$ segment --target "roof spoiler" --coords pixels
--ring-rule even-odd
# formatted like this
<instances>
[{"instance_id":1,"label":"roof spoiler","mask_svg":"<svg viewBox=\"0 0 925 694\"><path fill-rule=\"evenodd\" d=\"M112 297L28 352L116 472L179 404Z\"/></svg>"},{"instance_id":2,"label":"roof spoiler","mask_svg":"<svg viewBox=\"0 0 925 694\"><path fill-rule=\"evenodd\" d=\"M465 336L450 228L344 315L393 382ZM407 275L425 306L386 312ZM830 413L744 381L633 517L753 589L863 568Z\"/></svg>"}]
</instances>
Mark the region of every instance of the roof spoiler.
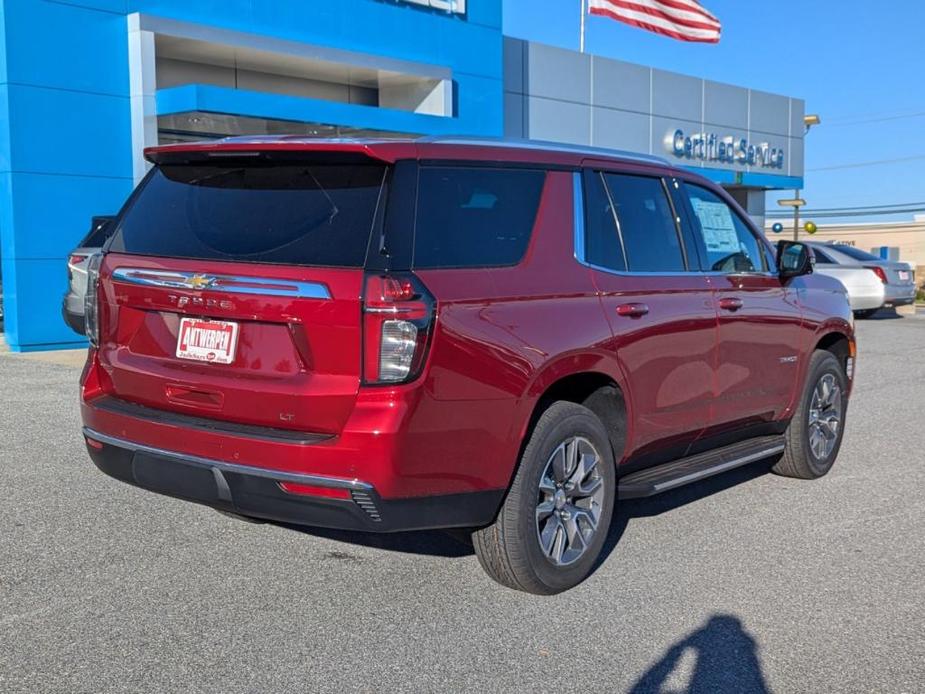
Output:
<instances>
[{"instance_id":1,"label":"roof spoiler","mask_svg":"<svg viewBox=\"0 0 925 694\"><path fill-rule=\"evenodd\" d=\"M228 160L257 159L276 161L307 161L329 163L391 163L395 160L387 156L380 147L372 148L362 141L304 140L287 141L276 139L263 141L257 138L240 139L233 138L209 142L184 143L150 147L144 150L145 159L153 164L199 162Z\"/></svg>"}]
</instances>

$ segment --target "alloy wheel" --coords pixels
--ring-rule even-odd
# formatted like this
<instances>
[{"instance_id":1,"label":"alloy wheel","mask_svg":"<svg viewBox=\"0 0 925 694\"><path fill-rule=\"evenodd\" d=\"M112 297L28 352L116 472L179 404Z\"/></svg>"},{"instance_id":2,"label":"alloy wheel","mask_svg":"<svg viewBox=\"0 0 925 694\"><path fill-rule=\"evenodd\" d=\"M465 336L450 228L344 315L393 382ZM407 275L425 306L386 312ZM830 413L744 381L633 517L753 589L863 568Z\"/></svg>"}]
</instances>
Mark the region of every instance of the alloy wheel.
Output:
<instances>
[{"instance_id":1,"label":"alloy wheel","mask_svg":"<svg viewBox=\"0 0 925 694\"><path fill-rule=\"evenodd\" d=\"M809 445L814 457L818 460L824 460L830 455L836 444L838 438L842 416L842 391L834 374L826 373L819 379L813 392L808 418Z\"/></svg>"},{"instance_id":2,"label":"alloy wheel","mask_svg":"<svg viewBox=\"0 0 925 694\"><path fill-rule=\"evenodd\" d=\"M605 490L600 468L602 457L592 443L584 437L574 436L560 443L550 456L539 481L536 510L536 528L541 551L554 565L561 566L571 564L580 558L591 544L593 536L598 530Z\"/></svg>"}]
</instances>

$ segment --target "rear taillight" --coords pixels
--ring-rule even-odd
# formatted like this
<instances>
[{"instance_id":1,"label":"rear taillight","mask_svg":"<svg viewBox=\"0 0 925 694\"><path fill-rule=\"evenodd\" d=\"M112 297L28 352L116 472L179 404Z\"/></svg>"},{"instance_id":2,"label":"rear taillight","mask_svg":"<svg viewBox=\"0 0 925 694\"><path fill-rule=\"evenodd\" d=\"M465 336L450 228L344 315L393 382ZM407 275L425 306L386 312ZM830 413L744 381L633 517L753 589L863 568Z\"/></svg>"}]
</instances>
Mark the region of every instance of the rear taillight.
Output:
<instances>
[{"instance_id":1,"label":"rear taillight","mask_svg":"<svg viewBox=\"0 0 925 694\"><path fill-rule=\"evenodd\" d=\"M90 256L81 254L71 254L68 259L68 264L72 266L76 266L86 260Z\"/></svg>"},{"instance_id":2,"label":"rear taillight","mask_svg":"<svg viewBox=\"0 0 925 694\"><path fill-rule=\"evenodd\" d=\"M87 268L87 282L84 305L85 333L93 347L99 345L99 316L98 297L99 269L103 258L102 254L98 253L90 256Z\"/></svg>"},{"instance_id":3,"label":"rear taillight","mask_svg":"<svg viewBox=\"0 0 925 694\"><path fill-rule=\"evenodd\" d=\"M425 360L427 347L433 325L435 303L433 298L418 278L412 275L385 275L371 274L366 276L363 303L363 379L365 384L390 384L410 381L419 374Z\"/></svg>"},{"instance_id":4,"label":"rear taillight","mask_svg":"<svg viewBox=\"0 0 925 694\"><path fill-rule=\"evenodd\" d=\"M888 280L887 276L883 268L878 266L868 266L866 267L876 274L883 284L887 284Z\"/></svg>"}]
</instances>

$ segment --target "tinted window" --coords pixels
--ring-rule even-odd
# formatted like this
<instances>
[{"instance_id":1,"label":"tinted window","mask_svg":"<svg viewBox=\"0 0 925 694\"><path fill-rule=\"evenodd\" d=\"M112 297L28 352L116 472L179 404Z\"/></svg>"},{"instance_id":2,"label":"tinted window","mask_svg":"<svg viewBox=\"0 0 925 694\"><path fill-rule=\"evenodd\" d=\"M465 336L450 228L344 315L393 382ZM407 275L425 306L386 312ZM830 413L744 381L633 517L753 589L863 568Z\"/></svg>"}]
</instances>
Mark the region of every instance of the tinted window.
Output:
<instances>
[{"instance_id":1,"label":"tinted window","mask_svg":"<svg viewBox=\"0 0 925 694\"><path fill-rule=\"evenodd\" d=\"M593 265L617 271L626 271L626 264L617 230L615 213L609 197L604 187L602 176L599 172L589 172L584 176L585 194L585 213L586 217L585 236L585 260Z\"/></svg>"},{"instance_id":2,"label":"tinted window","mask_svg":"<svg viewBox=\"0 0 925 694\"><path fill-rule=\"evenodd\" d=\"M765 266L770 271L776 272L777 268L777 245L775 244L769 246L768 244L761 244L765 258Z\"/></svg>"},{"instance_id":3,"label":"tinted window","mask_svg":"<svg viewBox=\"0 0 925 694\"><path fill-rule=\"evenodd\" d=\"M688 183L685 187L693 209L695 220L699 227L707 252L706 270L718 272L735 273L761 272L765 269L761 244L745 223L726 202L710 190Z\"/></svg>"},{"instance_id":4,"label":"tinted window","mask_svg":"<svg viewBox=\"0 0 925 694\"><path fill-rule=\"evenodd\" d=\"M612 174L605 175L615 210L619 229L629 270L639 272L672 272L685 270L684 257L674 217L661 179L657 178Z\"/></svg>"},{"instance_id":5,"label":"tinted window","mask_svg":"<svg viewBox=\"0 0 925 694\"><path fill-rule=\"evenodd\" d=\"M122 218L110 247L111 251L160 256L291 264L358 267L363 265L385 168L377 165L264 165L249 161L241 165L186 164L161 166L154 170Z\"/></svg>"},{"instance_id":6,"label":"tinted window","mask_svg":"<svg viewBox=\"0 0 925 694\"><path fill-rule=\"evenodd\" d=\"M824 264L837 264L833 257L824 252L823 250L816 246L810 246L817 261Z\"/></svg>"},{"instance_id":7,"label":"tinted window","mask_svg":"<svg viewBox=\"0 0 925 694\"><path fill-rule=\"evenodd\" d=\"M545 170L462 167L423 167L420 172L414 248L414 266L420 268L476 267L514 265L523 257L530 239L545 179Z\"/></svg>"},{"instance_id":8,"label":"tinted window","mask_svg":"<svg viewBox=\"0 0 925 694\"><path fill-rule=\"evenodd\" d=\"M109 238L114 226L114 217L110 216L96 216L91 219L91 227L88 233L80 243L78 247L95 248L101 248Z\"/></svg>"},{"instance_id":9,"label":"tinted window","mask_svg":"<svg viewBox=\"0 0 925 694\"><path fill-rule=\"evenodd\" d=\"M861 261L882 261L883 259L872 254L851 246L845 245L834 245L833 250L846 255L853 259Z\"/></svg>"}]
</instances>

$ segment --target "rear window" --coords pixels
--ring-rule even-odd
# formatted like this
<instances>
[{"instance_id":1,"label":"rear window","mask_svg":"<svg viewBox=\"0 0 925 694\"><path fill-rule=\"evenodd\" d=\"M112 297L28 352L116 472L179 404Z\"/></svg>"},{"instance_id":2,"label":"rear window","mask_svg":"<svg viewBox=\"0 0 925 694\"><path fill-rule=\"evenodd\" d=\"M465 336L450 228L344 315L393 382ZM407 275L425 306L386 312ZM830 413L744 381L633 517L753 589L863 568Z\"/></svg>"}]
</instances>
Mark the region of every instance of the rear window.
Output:
<instances>
[{"instance_id":1,"label":"rear window","mask_svg":"<svg viewBox=\"0 0 925 694\"><path fill-rule=\"evenodd\" d=\"M529 243L545 179L545 170L474 167L423 167L420 171L413 257L415 268L450 268L483 267L514 265L522 259Z\"/></svg>"},{"instance_id":2,"label":"rear window","mask_svg":"<svg viewBox=\"0 0 925 694\"><path fill-rule=\"evenodd\" d=\"M153 171L124 214L108 249L117 252L168 257L345 267L363 266L385 172L383 165L262 164L251 161L244 163L162 165Z\"/></svg>"},{"instance_id":3,"label":"rear window","mask_svg":"<svg viewBox=\"0 0 925 694\"><path fill-rule=\"evenodd\" d=\"M853 259L861 261L880 261L884 259L852 246L836 244L832 246L833 250L848 256Z\"/></svg>"},{"instance_id":4,"label":"rear window","mask_svg":"<svg viewBox=\"0 0 925 694\"><path fill-rule=\"evenodd\" d=\"M823 264L837 264L835 260L832 257L817 246L810 246L817 261Z\"/></svg>"}]
</instances>

